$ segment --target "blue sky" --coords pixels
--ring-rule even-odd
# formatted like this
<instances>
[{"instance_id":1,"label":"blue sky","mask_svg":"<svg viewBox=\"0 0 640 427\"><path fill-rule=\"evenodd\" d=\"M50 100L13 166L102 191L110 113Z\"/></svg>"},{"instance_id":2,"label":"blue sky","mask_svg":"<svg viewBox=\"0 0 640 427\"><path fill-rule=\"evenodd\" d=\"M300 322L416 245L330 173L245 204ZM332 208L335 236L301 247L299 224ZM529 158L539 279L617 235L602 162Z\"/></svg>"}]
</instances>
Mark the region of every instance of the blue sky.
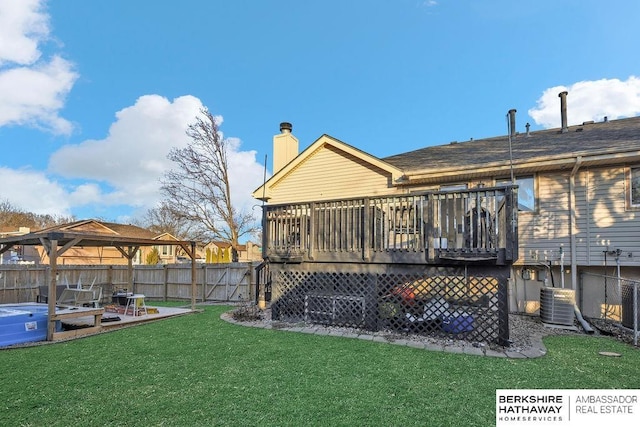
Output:
<instances>
[{"instance_id":1,"label":"blue sky","mask_svg":"<svg viewBox=\"0 0 640 427\"><path fill-rule=\"evenodd\" d=\"M27 211L126 222L141 215L159 201L159 176L173 165L165 158L170 148L184 146L188 140L184 132L203 105L222 120L221 130L232 143L233 190L238 204L250 208L254 203L249 194L262 182L265 156L271 174L272 136L279 132L279 122L290 121L303 149L325 133L381 158L427 146L506 134L506 111L516 108L518 132L529 122L532 130L559 126L559 91L568 90L568 123L636 116L640 111L640 59L638 55L640 1L545 0L516 1L393 0L254 1L183 0L179 2L140 0L0 0L0 197Z\"/></svg>"}]
</instances>

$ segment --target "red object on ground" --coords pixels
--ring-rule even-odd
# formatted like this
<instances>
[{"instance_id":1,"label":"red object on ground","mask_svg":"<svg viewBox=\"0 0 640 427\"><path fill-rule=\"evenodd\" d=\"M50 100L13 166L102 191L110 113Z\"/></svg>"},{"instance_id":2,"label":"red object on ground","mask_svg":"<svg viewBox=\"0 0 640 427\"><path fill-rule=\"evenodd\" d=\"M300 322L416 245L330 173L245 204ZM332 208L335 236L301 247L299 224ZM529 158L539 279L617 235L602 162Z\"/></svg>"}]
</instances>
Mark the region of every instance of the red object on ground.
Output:
<instances>
[{"instance_id":1,"label":"red object on ground","mask_svg":"<svg viewBox=\"0 0 640 427\"><path fill-rule=\"evenodd\" d=\"M415 294L411 288L405 287L397 287L392 289L391 293L396 296L399 296L406 304L410 305L414 305L415 301Z\"/></svg>"}]
</instances>

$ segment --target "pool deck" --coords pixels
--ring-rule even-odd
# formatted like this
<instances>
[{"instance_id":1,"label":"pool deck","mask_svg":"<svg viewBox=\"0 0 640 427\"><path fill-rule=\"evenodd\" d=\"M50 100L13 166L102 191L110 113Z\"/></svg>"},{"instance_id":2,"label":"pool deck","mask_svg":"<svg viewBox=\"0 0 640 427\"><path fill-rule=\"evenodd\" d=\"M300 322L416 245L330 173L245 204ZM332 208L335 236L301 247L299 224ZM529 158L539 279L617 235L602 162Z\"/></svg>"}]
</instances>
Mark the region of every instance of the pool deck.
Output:
<instances>
[{"instance_id":1,"label":"pool deck","mask_svg":"<svg viewBox=\"0 0 640 427\"><path fill-rule=\"evenodd\" d=\"M106 332L140 324L188 314L195 312L189 307L161 307L146 305L147 312L136 315L125 314L122 306L119 311L117 306L95 307L58 306L53 318L63 324L63 330L54 332L52 341L64 341L85 336ZM15 304L4 304L0 305L16 307L25 306L41 306L46 308L48 304L34 303L17 303Z\"/></svg>"},{"instance_id":2,"label":"pool deck","mask_svg":"<svg viewBox=\"0 0 640 427\"><path fill-rule=\"evenodd\" d=\"M143 323L183 315L194 312L189 308L181 307L167 307L147 306L149 313L135 316L121 313L112 312L105 310L101 317L101 328L102 332ZM93 326L93 316L89 314L85 316L79 316L72 319L65 320L64 324L74 327L81 328Z\"/></svg>"}]
</instances>

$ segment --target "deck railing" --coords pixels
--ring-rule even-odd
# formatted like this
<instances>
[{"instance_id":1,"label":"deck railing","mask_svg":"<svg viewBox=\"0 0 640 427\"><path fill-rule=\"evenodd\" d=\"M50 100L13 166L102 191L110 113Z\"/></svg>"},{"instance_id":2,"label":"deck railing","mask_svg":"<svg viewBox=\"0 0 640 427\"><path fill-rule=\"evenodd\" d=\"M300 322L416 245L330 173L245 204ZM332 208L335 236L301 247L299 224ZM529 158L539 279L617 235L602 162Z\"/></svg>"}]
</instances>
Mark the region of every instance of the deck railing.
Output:
<instances>
[{"instance_id":1,"label":"deck railing","mask_svg":"<svg viewBox=\"0 0 640 427\"><path fill-rule=\"evenodd\" d=\"M264 255L274 261L299 262L303 261L440 263L455 261L489 261L503 264L513 262L517 256L517 186L507 186L440 192L430 192L408 195L351 199L265 206L263 220Z\"/></svg>"}]
</instances>

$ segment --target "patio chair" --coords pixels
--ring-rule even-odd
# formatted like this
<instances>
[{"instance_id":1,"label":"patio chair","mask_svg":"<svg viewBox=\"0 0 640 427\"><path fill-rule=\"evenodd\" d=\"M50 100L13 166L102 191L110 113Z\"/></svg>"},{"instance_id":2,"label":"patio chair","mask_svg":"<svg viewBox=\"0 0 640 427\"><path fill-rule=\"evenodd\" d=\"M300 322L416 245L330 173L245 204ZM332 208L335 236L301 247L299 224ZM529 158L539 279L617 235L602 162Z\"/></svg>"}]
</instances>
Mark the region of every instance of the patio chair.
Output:
<instances>
[{"instance_id":1,"label":"patio chair","mask_svg":"<svg viewBox=\"0 0 640 427\"><path fill-rule=\"evenodd\" d=\"M85 289L67 288L63 289L61 296L57 300L57 305L77 306L81 307L86 305L94 307L98 306L102 297L102 287L96 287L91 289Z\"/></svg>"},{"instance_id":2,"label":"patio chair","mask_svg":"<svg viewBox=\"0 0 640 427\"><path fill-rule=\"evenodd\" d=\"M91 291L92 289L92 296L91 305L95 308L99 307L102 301L102 287L98 286L94 288L92 284Z\"/></svg>"},{"instance_id":3,"label":"patio chair","mask_svg":"<svg viewBox=\"0 0 640 427\"><path fill-rule=\"evenodd\" d=\"M36 302L41 303L48 303L48 292L49 288L48 285L41 285L43 286L38 286L38 294L36 297ZM65 288L65 285L57 285L56 288L56 301L60 298Z\"/></svg>"}]
</instances>

